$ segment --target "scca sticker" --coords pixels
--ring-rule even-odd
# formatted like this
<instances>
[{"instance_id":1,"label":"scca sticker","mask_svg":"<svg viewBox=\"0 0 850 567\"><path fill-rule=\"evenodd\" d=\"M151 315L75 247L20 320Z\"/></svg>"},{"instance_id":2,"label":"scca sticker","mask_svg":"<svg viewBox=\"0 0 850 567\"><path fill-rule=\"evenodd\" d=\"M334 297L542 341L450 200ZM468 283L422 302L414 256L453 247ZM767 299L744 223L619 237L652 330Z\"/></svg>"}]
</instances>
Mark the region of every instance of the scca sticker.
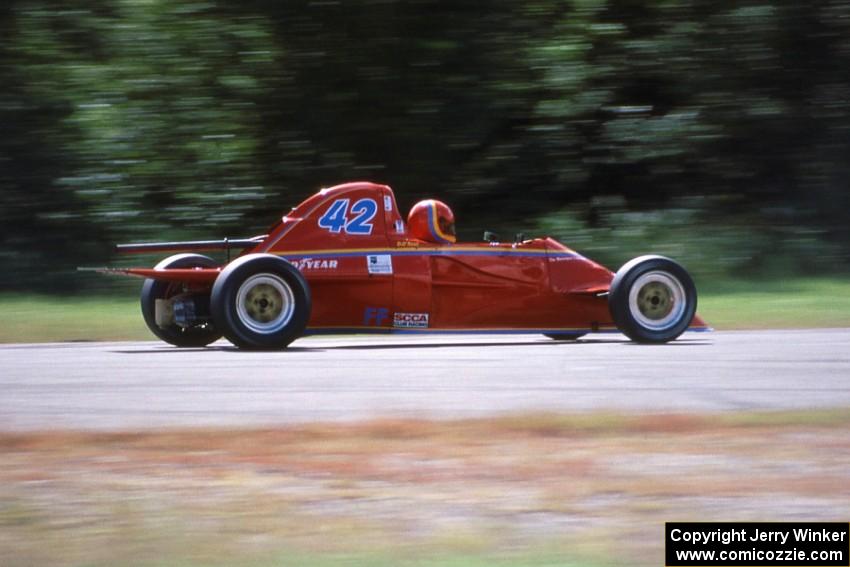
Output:
<instances>
[{"instance_id":1,"label":"scca sticker","mask_svg":"<svg viewBox=\"0 0 850 567\"><path fill-rule=\"evenodd\" d=\"M394 313L393 326L397 328L428 328L429 324L429 313L398 313Z\"/></svg>"}]
</instances>

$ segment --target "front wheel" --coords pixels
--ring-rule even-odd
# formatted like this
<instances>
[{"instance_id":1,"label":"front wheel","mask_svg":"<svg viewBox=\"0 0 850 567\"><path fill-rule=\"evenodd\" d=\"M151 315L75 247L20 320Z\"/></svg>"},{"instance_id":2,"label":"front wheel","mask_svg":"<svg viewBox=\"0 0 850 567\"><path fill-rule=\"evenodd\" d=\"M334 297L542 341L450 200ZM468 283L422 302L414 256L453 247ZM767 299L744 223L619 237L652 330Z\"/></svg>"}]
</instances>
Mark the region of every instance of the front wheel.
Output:
<instances>
[{"instance_id":1,"label":"front wheel","mask_svg":"<svg viewBox=\"0 0 850 567\"><path fill-rule=\"evenodd\" d=\"M299 270L282 258L267 254L249 254L238 259L227 266L216 279L211 294L210 306L215 324L233 344L241 348L252 349L282 349L302 334L308 322L311 310L311 299L309 287Z\"/></svg>"},{"instance_id":2,"label":"front wheel","mask_svg":"<svg viewBox=\"0 0 850 567\"><path fill-rule=\"evenodd\" d=\"M692 279L686 270L673 260L660 256L642 256L629 261L616 274L610 288L609 299L609 309L618 329L634 341L644 343L664 343L675 339L687 329L695 314L697 303L697 292Z\"/></svg>"}]
</instances>

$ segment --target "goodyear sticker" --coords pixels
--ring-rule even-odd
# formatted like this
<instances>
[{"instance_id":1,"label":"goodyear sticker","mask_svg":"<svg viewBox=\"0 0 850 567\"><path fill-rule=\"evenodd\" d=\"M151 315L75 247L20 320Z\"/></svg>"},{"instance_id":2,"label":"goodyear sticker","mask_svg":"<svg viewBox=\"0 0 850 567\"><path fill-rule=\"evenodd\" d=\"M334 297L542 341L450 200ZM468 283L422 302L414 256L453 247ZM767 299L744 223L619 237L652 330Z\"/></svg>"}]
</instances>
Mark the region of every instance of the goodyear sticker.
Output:
<instances>
[{"instance_id":1,"label":"goodyear sticker","mask_svg":"<svg viewBox=\"0 0 850 567\"><path fill-rule=\"evenodd\" d=\"M387 254L380 255L367 255L367 265L369 274L392 274L393 272L391 255Z\"/></svg>"},{"instance_id":2,"label":"goodyear sticker","mask_svg":"<svg viewBox=\"0 0 850 567\"><path fill-rule=\"evenodd\" d=\"M334 270L338 268L338 260L334 259L322 259L305 258L301 259L293 259L289 261L301 271L308 270Z\"/></svg>"},{"instance_id":3,"label":"goodyear sticker","mask_svg":"<svg viewBox=\"0 0 850 567\"><path fill-rule=\"evenodd\" d=\"M393 326L397 328L428 328L429 324L429 313L398 313L394 313Z\"/></svg>"}]
</instances>

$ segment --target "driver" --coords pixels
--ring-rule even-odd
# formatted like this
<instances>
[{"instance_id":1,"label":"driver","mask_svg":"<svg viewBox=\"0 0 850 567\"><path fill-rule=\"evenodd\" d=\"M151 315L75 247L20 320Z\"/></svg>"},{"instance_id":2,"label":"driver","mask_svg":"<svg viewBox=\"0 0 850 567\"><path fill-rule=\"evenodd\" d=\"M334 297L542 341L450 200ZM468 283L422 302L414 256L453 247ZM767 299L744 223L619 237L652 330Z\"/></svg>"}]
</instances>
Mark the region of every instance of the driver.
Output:
<instances>
[{"instance_id":1,"label":"driver","mask_svg":"<svg viewBox=\"0 0 850 567\"><path fill-rule=\"evenodd\" d=\"M432 199L417 202L410 210L407 221L410 235L420 240L438 243L456 243L455 225L453 212L447 205L440 201Z\"/></svg>"}]
</instances>

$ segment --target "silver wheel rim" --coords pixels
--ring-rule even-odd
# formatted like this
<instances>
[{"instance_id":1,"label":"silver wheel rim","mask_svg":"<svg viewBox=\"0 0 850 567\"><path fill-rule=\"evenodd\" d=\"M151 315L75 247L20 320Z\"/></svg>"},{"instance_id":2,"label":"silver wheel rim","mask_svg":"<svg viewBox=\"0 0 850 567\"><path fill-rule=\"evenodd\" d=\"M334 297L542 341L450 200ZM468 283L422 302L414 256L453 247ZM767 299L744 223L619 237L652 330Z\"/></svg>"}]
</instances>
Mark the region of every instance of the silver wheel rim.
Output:
<instances>
[{"instance_id":1,"label":"silver wheel rim","mask_svg":"<svg viewBox=\"0 0 850 567\"><path fill-rule=\"evenodd\" d=\"M262 334L268 334L276 332L284 328L293 317L295 305L294 295L292 289L283 279L276 275L266 273L254 275L245 280L239 288L236 299L237 314L240 322L252 331Z\"/></svg>"},{"instance_id":2,"label":"silver wheel rim","mask_svg":"<svg viewBox=\"0 0 850 567\"><path fill-rule=\"evenodd\" d=\"M632 317L644 328L655 331L661 331L669 329L679 323L686 308L686 296L684 288L680 281L667 272L653 271L642 275L635 281L630 290L629 297L629 307Z\"/></svg>"}]
</instances>

